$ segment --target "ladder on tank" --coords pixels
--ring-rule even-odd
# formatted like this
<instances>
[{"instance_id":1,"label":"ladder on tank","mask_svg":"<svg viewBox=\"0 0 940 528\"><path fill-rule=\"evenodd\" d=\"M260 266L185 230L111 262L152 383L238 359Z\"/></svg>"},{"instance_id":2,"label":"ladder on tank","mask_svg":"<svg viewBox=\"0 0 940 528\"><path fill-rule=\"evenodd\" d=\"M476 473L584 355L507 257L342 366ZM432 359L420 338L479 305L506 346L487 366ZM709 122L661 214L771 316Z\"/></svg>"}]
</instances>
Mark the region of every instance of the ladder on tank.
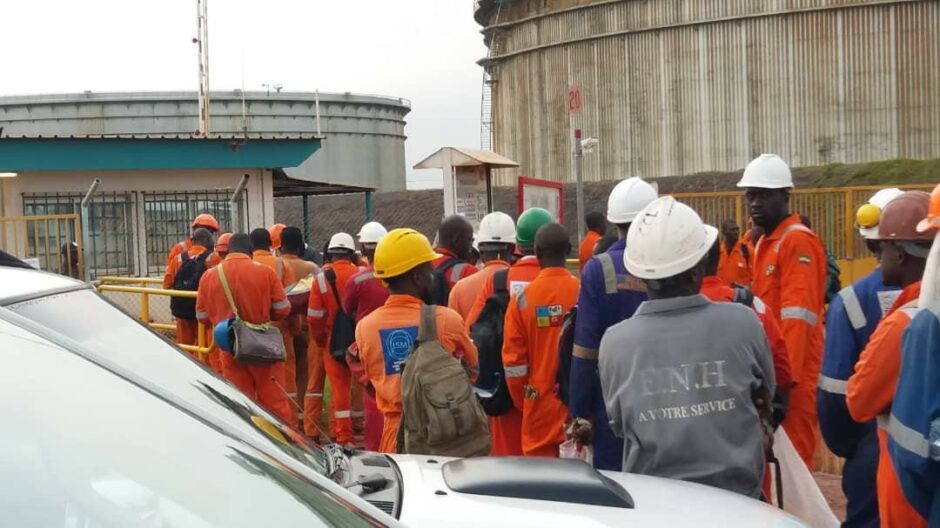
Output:
<instances>
[{"instance_id":1,"label":"ladder on tank","mask_svg":"<svg viewBox=\"0 0 940 528\"><path fill-rule=\"evenodd\" d=\"M491 150L493 145L492 110L492 98L493 80L489 68L489 62L485 61L483 67L483 74L481 94L480 121L480 146L482 150ZM498 54L496 49L498 41L496 37L498 30L494 30L489 33L487 48L488 50L486 59L489 59ZM498 24L501 10L504 0L498 0L496 11L492 24Z\"/></svg>"}]
</instances>

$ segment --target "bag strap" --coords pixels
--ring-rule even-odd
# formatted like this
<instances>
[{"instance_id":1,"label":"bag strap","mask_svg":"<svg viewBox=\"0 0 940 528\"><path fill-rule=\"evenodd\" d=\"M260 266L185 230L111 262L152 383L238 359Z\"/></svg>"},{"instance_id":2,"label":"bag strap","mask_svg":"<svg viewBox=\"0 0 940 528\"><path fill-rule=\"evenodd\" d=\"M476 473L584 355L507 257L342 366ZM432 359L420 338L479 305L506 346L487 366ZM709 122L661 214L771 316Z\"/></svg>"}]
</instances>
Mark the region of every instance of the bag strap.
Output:
<instances>
[{"instance_id":1,"label":"bag strap","mask_svg":"<svg viewBox=\"0 0 940 528\"><path fill-rule=\"evenodd\" d=\"M497 271L494 275L494 292L503 292L508 291L507 285L508 281L508 269L506 269Z\"/></svg>"},{"instance_id":2,"label":"bag strap","mask_svg":"<svg viewBox=\"0 0 940 528\"><path fill-rule=\"evenodd\" d=\"M223 290L235 317L239 319L238 311L228 282L224 270L224 266L221 262L217 267L218 271L218 276Z\"/></svg>"},{"instance_id":3,"label":"bag strap","mask_svg":"<svg viewBox=\"0 0 940 528\"><path fill-rule=\"evenodd\" d=\"M421 317L419 329L418 342L421 343L433 341L438 339L436 325L436 307L433 305L422 304L421 309Z\"/></svg>"},{"instance_id":4,"label":"bag strap","mask_svg":"<svg viewBox=\"0 0 940 528\"><path fill-rule=\"evenodd\" d=\"M597 256L602 268L604 280L605 294L613 294L617 293L617 282L616 269L612 258L610 254L605 252L598 255Z\"/></svg>"},{"instance_id":5,"label":"bag strap","mask_svg":"<svg viewBox=\"0 0 940 528\"><path fill-rule=\"evenodd\" d=\"M342 303L339 297L336 279L337 279L336 275L333 269L328 269L324 271L324 275L326 278L331 288L335 302L336 302L338 307L338 311L344 315L348 316L345 311Z\"/></svg>"}]
</instances>

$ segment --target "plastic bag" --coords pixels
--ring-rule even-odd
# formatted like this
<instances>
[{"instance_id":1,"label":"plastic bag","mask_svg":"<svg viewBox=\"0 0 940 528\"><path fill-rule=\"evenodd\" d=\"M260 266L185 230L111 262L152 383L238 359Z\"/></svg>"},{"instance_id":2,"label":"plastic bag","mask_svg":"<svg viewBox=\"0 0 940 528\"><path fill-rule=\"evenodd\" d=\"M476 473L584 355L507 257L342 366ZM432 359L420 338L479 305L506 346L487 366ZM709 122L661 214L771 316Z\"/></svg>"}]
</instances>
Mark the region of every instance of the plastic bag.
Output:
<instances>
[{"instance_id":1,"label":"plastic bag","mask_svg":"<svg viewBox=\"0 0 940 528\"><path fill-rule=\"evenodd\" d=\"M566 441L559 445L559 458L580 459L591 465L593 464L593 451L591 447L582 445L575 440L569 438Z\"/></svg>"},{"instance_id":2,"label":"plastic bag","mask_svg":"<svg viewBox=\"0 0 940 528\"><path fill-rule=\"evenodd\" d=\"M840 524L830 507L809 470L793 446L783 427L779 427L774 436L774 446L773 451L779 462L782 479L784 511L799 518L814 528L838 528ZM775 506L780 495L774 487L773 497Z\"/></svg>"}]
</instances>

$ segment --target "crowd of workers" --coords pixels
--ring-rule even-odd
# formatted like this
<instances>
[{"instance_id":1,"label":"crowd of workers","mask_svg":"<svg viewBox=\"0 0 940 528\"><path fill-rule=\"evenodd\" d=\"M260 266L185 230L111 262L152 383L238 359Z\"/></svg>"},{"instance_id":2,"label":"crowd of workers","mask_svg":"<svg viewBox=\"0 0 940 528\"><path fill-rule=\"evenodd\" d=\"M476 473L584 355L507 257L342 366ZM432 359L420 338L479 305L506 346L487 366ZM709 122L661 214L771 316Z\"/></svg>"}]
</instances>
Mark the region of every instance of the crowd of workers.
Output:
<instances>
[{"instance_id":1,"label":"crowd of workers","mask_svg":"<svg viewBox=\"0 0 940 528\"><path fill-rule=\"evenodd\" d=\"M213 369L281 418L315 439L386 452L401 450L402 372L421 340L422 306L432 305L435 338L464 368L488 417L491 455L559 457L559 447L570 440L591 448L594 467L695 481L755 497L767 497L774 433L780 426L810 469L819 432L831 450L846 460L842 484L848 500L846 526L914 527L940 524L936 438L940 431L940 305L940 243L930 248L940 224L940 185L932 194L883 189L857 212L858 229L880 264L873 272L826 301L828 256L808 222L790 210L791 172L781 157L764 153L747 165L740 183L750 215L745 234L733 219L711 227L691 208L634 177L620 182L609 194L606 214L590 213L585 218L589 231L578 249L579 275L566 269L571 236L546 210L531 207L514 220L499 211L482 218L477 231L460 215L443 219L433 246L423 234L405 227L389 231L374 221L361 227L357 243L349 233L333 234L320 264L314 261L299 228L282 226L218 236L219 224L207 213L194 219L192 238L173 247L168 259L164 287L199 291L194 306L176 306L178 343L195 344L199 321L214 329L236 317L251 325L275 327L283 338L284 360L260 365L236 361L223 334L206 360ZM327 423L322 425L324 379L332 390Z\"/></svg>"}]
</instances>

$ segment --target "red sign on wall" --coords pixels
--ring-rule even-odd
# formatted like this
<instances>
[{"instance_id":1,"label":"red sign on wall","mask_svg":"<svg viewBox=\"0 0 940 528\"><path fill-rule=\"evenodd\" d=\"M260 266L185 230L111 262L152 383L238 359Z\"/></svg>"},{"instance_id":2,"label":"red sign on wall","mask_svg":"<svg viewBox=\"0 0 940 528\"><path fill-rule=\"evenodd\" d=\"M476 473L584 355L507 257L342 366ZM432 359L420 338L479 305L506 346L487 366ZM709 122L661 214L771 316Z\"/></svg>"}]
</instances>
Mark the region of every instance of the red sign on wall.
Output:
<instances>
[{"instance_id":1,"label":"red sign on wall","mask_svg":"<svg viewBox=\"0 0 940 528\"><path fill-rule=\"evenodd\" d=\"M583 101L581 86L572 86L568 89L567 96L567 102L569 113L574 114L580 113Z\"/></svg>"}]
</instances>

